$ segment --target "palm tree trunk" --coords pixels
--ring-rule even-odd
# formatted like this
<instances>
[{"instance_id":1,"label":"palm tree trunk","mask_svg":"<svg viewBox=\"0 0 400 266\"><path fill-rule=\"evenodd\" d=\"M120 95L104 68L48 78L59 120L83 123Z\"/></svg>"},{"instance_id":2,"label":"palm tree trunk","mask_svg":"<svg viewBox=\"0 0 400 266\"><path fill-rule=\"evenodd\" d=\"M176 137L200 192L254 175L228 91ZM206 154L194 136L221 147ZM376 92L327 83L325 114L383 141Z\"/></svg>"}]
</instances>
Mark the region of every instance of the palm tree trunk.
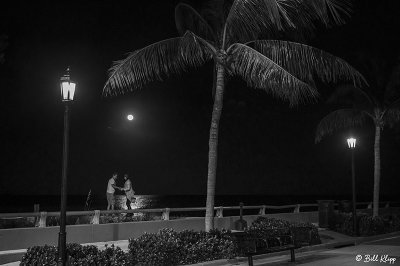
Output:
<instances>
[{"instance_id":1,"label":"palm tree trunk","mask_svg":"<svg viewBox=\"0 0 400 266\"><path fill-rule=\"evenodd\" d=\"M379 208L379 199L380 179L380 141L381 127L378 125L376 125L375 135L374 152L374 182L373 204L373 217L374 217L378 216Z\"/></svg>"},{"instance_id":2,"label":"palm tree trunk","mask_svg":"<svg viewBox=\"0 0 400 266\"><path fill-rule=\"evenodd\" d=\"M217 151L218 143L218 135L219 123L222 111L223 104L224 82L225 71L223 66L217 62L217 70L216 89L213 107L211 124L210 128L209 143L208 174L207 187L206 214L205 221L205 229L207 232L214 228L214 206L215 186L216 182L217 160L218 155Z\"/></svg>"}]
</instances>

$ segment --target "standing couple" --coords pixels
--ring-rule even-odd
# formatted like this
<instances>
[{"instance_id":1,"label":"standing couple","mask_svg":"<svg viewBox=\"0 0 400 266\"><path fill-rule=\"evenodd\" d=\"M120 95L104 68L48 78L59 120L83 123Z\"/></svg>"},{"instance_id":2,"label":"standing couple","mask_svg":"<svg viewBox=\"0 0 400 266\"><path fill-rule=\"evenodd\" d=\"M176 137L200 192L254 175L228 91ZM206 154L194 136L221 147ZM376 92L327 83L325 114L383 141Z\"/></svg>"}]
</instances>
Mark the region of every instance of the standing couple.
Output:
<instances>
[{"instance_id":1,"label":"standing couple","mask_svg":"<svg viewBox=\"0 0 400 266\"><path fill-rule=\"evenodd\" d=\"M124 174L124 181L125 179L124 187L120 187L116 186L116 181L118 177L118 173L114 172L112 176L109 180L108 182L106 196L107 194L107 201L108 203L107 210L114 210L115 200L115 195L114 197L115 189L117 189L125 192L126 198L126 205L129 211L131 208L131 202L135 200L134 195L135 193L132 187L132 184L129 178L128 174Z\"/></svg>"}]
</instances>

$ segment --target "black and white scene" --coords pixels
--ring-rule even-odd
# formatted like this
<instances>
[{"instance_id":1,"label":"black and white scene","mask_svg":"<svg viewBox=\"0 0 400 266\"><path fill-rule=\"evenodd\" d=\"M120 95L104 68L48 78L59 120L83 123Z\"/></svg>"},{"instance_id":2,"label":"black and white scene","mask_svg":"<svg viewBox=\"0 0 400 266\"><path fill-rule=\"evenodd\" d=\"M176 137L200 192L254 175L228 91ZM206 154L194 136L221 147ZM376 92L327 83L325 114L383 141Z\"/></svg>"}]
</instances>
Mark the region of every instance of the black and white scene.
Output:
<instances>
[{"instance_id":1,"label":"black and white scene","mask_svg":"<svg viewBox=\"0 0 400 266\"><path fill-rule=\"evenodd\" d=\"M148 265L152 266L203 265L379 265L400 264L400 2L395 0L257 0L37 1L22 0L2 2L0 12L1 164L0 171L0 265Z\"/></svg>"}]
</instances>

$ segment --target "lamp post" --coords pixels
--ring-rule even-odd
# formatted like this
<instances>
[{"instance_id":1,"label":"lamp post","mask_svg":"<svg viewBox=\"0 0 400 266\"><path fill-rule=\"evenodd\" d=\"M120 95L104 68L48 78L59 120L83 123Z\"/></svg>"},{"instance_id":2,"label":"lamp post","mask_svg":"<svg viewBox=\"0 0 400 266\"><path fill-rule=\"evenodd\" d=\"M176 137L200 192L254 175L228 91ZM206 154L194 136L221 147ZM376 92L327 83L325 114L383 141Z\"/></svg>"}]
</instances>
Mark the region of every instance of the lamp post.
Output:
<instances>
[{"instance_id":1,"label":"lamp post","mask_svg":"<svg viewBox=\"0 0 400 266\"><path fill-rule=\"evenodd\" d=\"M66 214L67 192L67 181L68 159L69 133L69 119L70 105L72 102L74 97L76 84L70 79L70 68L68 67L65 74L61 77L60 82L62 101L65 107L64 114L64 127L63 150L62 175L61 186L61 196L60 219L60 229L58 243L58 265L64 266L66 263Z\"/></svg>"},{"instance_id":2,"label":"lamp post","mask_svg":"<svg viewBox=\"0 0 400 266\"><path fill-rule=\"evenodd\" d=\"M352 193L353 221L353 231L356 236L357 234L357 225L356 206L356 200L355 181L355 170L354 153L356 145L356 139L352 137L347 139L348 146L351 151L351 155L352 175Z\"/></svg>"}]
</instances>

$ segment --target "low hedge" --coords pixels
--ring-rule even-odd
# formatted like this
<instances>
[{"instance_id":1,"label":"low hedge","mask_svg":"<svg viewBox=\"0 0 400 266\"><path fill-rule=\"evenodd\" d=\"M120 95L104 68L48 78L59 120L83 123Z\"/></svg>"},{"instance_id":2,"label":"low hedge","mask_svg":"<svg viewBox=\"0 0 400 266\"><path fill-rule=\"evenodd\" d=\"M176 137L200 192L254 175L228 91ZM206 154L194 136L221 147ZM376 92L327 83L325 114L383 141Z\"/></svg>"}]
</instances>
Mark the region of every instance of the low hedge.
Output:
<instances>
[{"instance_id":1,"label":"low hedge","mask_svg":"<svg viewBox=\"0 0 400 266\"><path fill-rule=\"evenodd\" d=\"M128 253L123 252L121 248L112 246L111 247L107 247L103 250L99 250L96 246L91 245L83 246L79 244L71 243L73 244L67 244L67 265L77 265L81 266L90 265L133 265ZM20 265L25 266L32 265L36 266L41 265L51 265L49 266L57 265L58 253L57 247L48 245L44 246L36 246L29 248L22 258Z\"/></svg>"},{"instance_id":2,"label":"low hedge","mask_svg":"<svg viewBox=\"0 0 400 266\"><path fill-rule=\"evenodd\" d=\"M394 214L372 217L371 215L364 213L357 213L356 221L359 235L362 236L369 236L393 232L400 231L400 215ZM337 213L334 218L335 220L335 225L332 229L336 231L347 235L354 236L355 234L353 230L353 217L352 213Z\"/></svg>"},{"instance_id":3,"label":"low hedge","mask_svg":"<svg viewBox=\"0 0 400 266\"><path fill-rule=\"evenodd\" d=\"M208 233L204 232L198 232L187 230L181 232L177 232L171 229L163 229L156 233L146 233L138 238L129 240L129 251L134 263L140 265L182 265L227 258L232 258L236 256L237 247L229 231L223 230L214 230Z\"/></svg>"},{"instance_id":4,"label":"low hedge","mask_svg":"<svg viewBox=\"0 0 400 266\"><path fill-rule=\"evenodd\" d=\"M320 244L321 242L318 232L318 228L311 223L301 223L289 222L284 220L264 217L260 216L245 230L248 234L256 237L261 238L265 236L270 237L276 237L282 235L292 235L295 243L304 243L306 242L310 245Z\"/></svg>"},{"instance_id":5,"label":"low hedge","mask_svg":"<svg viewBox=\"0 0 400 266\"><path fill-rule=\"evenodd\" d=\"M118 247L111 246L101 250L92 245L84 246L77 244L67 244L68 265L161 265L166 266L191 264L208 261L233 258L239 256L239 249L235 239L229 230L213 230L209 232L197 232L190 230L178 232L171 229L163 229L156 233L146 233L137 238L129 239L129 252L124 252ZM318 231L314 225L307 223L291 223L281 220L272 218L258 217L245 231L250 236L277 236L283 234L293 234L294 230L302 230L306 228L311 236L310 244L315 244L320 243ZM56 265L58 254L57 248L53 246L31 247L22 258L21 265Z\"/></svg>"}]
</instances>

